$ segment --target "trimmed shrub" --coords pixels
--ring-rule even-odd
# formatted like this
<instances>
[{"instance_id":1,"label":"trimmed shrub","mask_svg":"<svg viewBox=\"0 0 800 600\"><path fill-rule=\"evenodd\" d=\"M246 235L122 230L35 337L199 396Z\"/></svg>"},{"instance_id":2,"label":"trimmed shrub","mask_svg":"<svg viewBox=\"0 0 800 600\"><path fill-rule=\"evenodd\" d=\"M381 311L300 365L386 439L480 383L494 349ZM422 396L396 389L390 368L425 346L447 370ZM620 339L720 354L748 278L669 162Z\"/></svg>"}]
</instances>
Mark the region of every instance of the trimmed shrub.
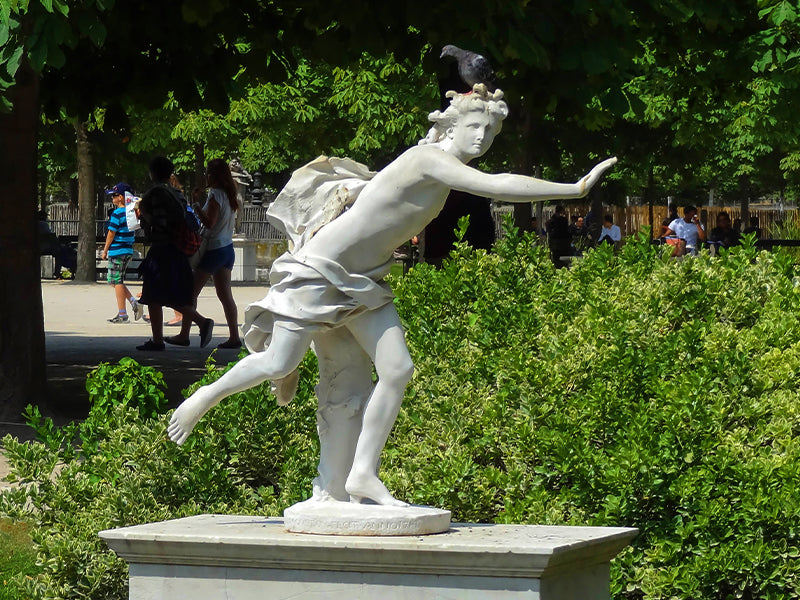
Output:
<instances>
[{"instance_id":1,"label":"trimmed shrub","mask_svg":"<svg viewBox=\"0 0 800 600\"><path fill-rule=\"evenodd\" d=\"M421 264L394 282L398 307L417 370L382 458L381 477L400 499L452 509L456 521L624 526L640 527L641 536L612 563L613 598L774 599L800 596L799 531L800 402L800 283L786 254L756 253L752 241L714 258L671 259L644 236L632 240L616 255L609 247L591 251L569 269L554 270L545 249L512 232L489 254L459 244L440 270ZM319 450L315 430L315 360L310 354L304 364L297 400L280 410L264 386L230 397L208 414L182 448L165 441L166 417L149 421L132 408L119 406L71 432L38 424L48 444L3 440L20 488L0 494L0 512L36 523L33 533L42 572L26 584L30 597L123 598L126 568L95 536L102 529L205 512L280 514L284 507L309 496ZM210 363L205 381L220 376Z\"/></svg>"},{"instance_id":2,"label":"trimmed shrub","mask_svg":"<svg viewBox=\"0 0 800 600\"><path fill-rule=\"evenodd\" d=\"M102 530L205 513L282 514L282 508L302 499L313 472L315 408L311 400L308 371L317 369L312 355L300 366L304 375L301 390L307 401L279 411L265 384L231 398L198 426L197 431L181 448L166 438L167 418L149 419L138 408L156 402L157 398L139 398L140 402L104 402L101 410L93 407L86 421L58 428L29 406L28 419L42 441L22 443L8 435L2 442L13 471L8 479L20 485L0 493L0 514L34 524L31 534L37 550L39 572L35 577L20 575L14 581L28 599L77 598L105 599L127 597L127 565L107 548L97 535ZM130 360L121 374L113 368L102 371L95 384L102 388L102 377L114 377L123 389L149 376L149 370ZM221 375L210 360L202 384ZM142 394L159 394L150 386Z\"/></svg>"},{"instance_id":3,"label":"trimmed shrub","mask_svg":"<svg viewBox=\"0 0 800 600\"><path fill-rule=\"evenodd\" d=\"M499 243L493 255L458 246L451 261L438 271L421 264L394 285L417 369L384 462L388 486L406 500L450 507L456 520L639 527L642 535L614 562L612 591L615 598L783 598L800 596L797 531L800 526L800 401L800 284L786 255L755 252L752 241L717 258L670 259L644 235L629 241L618 256L608 247L596 249L569 269L553 270L543 249L513 235Z\"/></svg>"}]
</instances>

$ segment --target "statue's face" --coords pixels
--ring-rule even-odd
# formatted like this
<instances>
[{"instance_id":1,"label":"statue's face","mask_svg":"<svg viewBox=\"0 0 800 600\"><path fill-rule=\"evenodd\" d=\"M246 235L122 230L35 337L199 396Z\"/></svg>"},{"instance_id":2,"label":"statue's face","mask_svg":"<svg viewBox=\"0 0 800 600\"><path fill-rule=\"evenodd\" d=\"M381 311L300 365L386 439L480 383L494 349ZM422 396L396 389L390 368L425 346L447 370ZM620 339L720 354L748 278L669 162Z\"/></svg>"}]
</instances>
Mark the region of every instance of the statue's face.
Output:
<instances>
[{"instance_id":1,"label":"statue's face","mask_svg":"<svg viewBox=\"0 0 800 600\"><path fill-rule=\"evenodd\" d=\"M460 154L471 159L482 156L490 147L495 137L501 129L502 123L501 119L483 111L470 111L460 116L450 135L453 149Z\"/></svg>"}]
</instances>

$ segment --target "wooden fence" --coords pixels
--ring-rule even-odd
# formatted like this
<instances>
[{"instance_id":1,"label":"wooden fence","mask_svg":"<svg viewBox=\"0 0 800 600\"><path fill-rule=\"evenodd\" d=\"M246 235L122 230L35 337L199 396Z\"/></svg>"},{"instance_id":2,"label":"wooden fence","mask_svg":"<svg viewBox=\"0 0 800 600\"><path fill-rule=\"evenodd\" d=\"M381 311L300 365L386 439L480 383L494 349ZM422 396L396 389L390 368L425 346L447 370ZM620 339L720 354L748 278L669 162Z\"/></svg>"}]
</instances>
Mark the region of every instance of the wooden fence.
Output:
<instances>
[{"instance_id":1,"label":"wooden fence","mask_svg":"<svg viewBox=\"0 0 800 600\"><path fill-rule=\"evenodd\" d=\"M757 217L763 238L775 237L772 233L783 224L794 223L800 232L800 209L788 209L780 210L775 208L751 207L749 211L751 219ZM623 237L635 234L643 228L649 226L649 211L647 206L637 206L621 207L603 207L603 212L599 217L600 221L605 214L611 214L615 223L620 227ZM721 212L727 212L733 222L741 218L741 209L737 207L702 207L697 208L707 232L716 227L717 215ZM504 216L513 213L513 205L500 205L493 207L497 237L502 237L502 221ZM653 237L658 237L662 223L668 216L668 206L653 206ZM586 216L590 208L589 204L564 203L565 211L571 223L573 216ZM546 206L543 210L542 227L553 215L555 206ZM681 217L683 208L678 208ZM750 225L743 224L742 229Z\"/></svg>"},{"instance_id":2,"label":"wooden fence","mask_svg":"<svg viewBox=\"0 0 800 600\"><path fill-rule=\"evenodd\" d=\"M266 220L267 206L246 205L238 214L235 235L260 242L284 241L285 236ZM648 206L631 206L629 207L604 207L604 214L611 214L621 229L623 237L633 234L649 224ZM750 216L758 218L763 238L775 237L770 234L782 223L796 223L800 231L800 209L779 210L772 208L750 207ZM50 227L57 236L78 237L78 216L76 207L66 204L54 204L49 207ZM723 211L727 212L734 221L740 218L741 210L737 207L699 207L700 214L707 231L716 226L717 215ZM513 205L496 205L492 210L495 221L496 237L503 237L502 222L505 215L513 213ZM99 239L105 236L106 215L111 203L99 207L96 219L96 234ZM654 230L654 238L660 232L661 222L669 216L667 206L654 206L653 212ZM564 205L569 219L573 216L585 216L590 208L588 204L569 203ZM554 210L554 206L546 206L543 211L542 227L552 215Z\"/></svg>"}]
</instances>

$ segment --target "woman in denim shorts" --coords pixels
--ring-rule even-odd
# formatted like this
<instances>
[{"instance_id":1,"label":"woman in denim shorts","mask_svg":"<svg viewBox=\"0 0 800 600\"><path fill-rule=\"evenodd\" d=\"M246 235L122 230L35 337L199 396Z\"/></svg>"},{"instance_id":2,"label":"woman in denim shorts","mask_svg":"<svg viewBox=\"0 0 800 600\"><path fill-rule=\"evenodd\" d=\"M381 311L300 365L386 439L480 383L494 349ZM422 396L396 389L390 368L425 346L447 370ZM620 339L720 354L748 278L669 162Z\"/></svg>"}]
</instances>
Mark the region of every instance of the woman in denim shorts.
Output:
<instances>
[{"instance_id":1,"label":"woman in denim shorts","mask_svg":"<svg viewBox=\"0 0 800 600\"><path fill-rule=\"evenodd\" d=\"M239 336L237 307L231 291L231 274L234 263L234 252L232 240L236 214L238 207L236 187L227 163L220 159L214 159L208 163L206 176L209 188L204 205L200 205L204 192L197 188L192 192L193 210L205 228L204 234L206 250L194 272L194 292L195 304L200 292L209 278L213 278L216 294L222 304L229 330L229 338L217 347L224 349L237 349L241 347L241 341ZM183 319L180 334L165 338L166 343L183 346L189 345L190 321Z\"/></svg>"}]
</instances>

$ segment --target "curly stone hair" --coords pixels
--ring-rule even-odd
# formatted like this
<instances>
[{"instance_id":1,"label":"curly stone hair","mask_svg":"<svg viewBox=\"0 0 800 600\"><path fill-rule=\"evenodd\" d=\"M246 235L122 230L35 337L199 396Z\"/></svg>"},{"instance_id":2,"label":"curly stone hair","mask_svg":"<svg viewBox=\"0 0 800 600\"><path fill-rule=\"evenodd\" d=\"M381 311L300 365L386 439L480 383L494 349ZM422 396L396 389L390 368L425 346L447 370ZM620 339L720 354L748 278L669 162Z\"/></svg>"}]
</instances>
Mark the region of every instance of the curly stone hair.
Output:
<instances>
[{"instance_id":1,"label":"curly stone hair","mask_svg":"<svg viewBox=\"0 0 800 600\"><path fill-rule=\"evenodd\" d=\"M450 99L450 106L444 111L434 111L427 117L434 123L424 139L420 140L419 145L429 144L439 142L446 136L448 129L454 126L460 116L466 112L475 111L483 111L502 120L508 116L508 105L502 100L504 95L500 88L491 93L484 84L478 83L473 86L473 91L465 94L461 94L454 91L448 91L445 96Z\"/></svg>"}]
</instances>

